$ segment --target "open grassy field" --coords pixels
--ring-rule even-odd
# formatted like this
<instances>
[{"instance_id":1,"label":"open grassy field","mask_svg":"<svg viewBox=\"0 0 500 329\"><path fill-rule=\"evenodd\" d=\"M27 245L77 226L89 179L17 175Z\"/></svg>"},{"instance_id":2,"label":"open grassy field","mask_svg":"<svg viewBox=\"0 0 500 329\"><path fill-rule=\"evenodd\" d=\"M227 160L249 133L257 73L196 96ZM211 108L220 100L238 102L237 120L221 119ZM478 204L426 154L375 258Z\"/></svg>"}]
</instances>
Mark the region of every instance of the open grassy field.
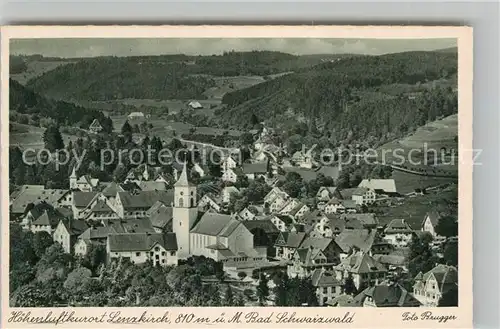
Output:
<instances>
[{"instance_id":1,"label":"open grassy field","mask_svg":"<svg viewBox=\"0 0 500 329\"><path fill-rule=\"evenodd\" d=\"M207 98L212 99L216 99L220 100L226 93L237 90L247 88L265 81L264 77L258 76L235 76L233 77L210 77L216 82L216 86L210 88L205 91L204 94Z\"/></svg>"},{"instance_id":2,"label":"open grassy field","mask_svg":"<svg viewBox=\"0 0 500 329\"><path fill-rule=\"evenodd\" d=\"M22 148L32 148L39 149L44 147L43 136L45 128L38 127L26 125L15 123L10 123L12 128L9 135L9 144L12 146L16 145ZM79 137L63 134L62 135L65 145L70 141L76 141Z\"/></svg>"},{"instance_id":3,"label":"open grassy field","mask_svg":"<svg viewBox=\"0 0 500 329\"><path fill-rule=\"evenodd\" d=\"M393 179L395 180L397 191L402 194L406 194L415 191L415 189L424 189L435 186L452 183L457 183L457 179L452 178L440 177L432 177L413 174L394 170L392 176Z\"/></svg>"},{"instance_id":4,"label":"open grassy field","mask_svg":"<svg viewBox=\"0 0 500 329\"><path fill-rule=\"evenodd\" d=\"M377 216L381 225L386 225L393 219L398 218L402 218L406 220L413 229L419 230L427 212L434 211L440 212L452 209L446 205L451 201L457 200L457 189L456 185L452 185L447 188L421 196L415 196L407 198L400 204L389 206L381 206L377 208L378 215Z\"/></svg>"},{"instance_id":5,"label":"open grassy field","mask_svg":"<svg viewBox=\"0 0 500 329\"><path fill-rule=\"evenodd\" d=\"M58 61L56 60L52 61L42 60L44 61L31 60L26 63L28 69L24 72L16 74L11 74L10 77L15 80L24 85L31 79L39 76L45 73L54 69L59 66L68 64L73 62L69 61Z\"/></svg>"}]
</instances>

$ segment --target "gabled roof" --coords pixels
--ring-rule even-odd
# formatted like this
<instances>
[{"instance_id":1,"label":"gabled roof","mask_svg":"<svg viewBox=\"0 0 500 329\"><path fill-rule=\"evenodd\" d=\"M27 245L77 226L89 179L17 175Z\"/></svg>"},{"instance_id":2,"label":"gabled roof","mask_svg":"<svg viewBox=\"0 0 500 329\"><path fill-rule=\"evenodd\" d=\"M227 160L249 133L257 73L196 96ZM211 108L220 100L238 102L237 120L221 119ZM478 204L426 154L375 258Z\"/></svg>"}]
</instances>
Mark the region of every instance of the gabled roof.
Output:
<instances>
[{"instance_id":1,"label":"gabled roof","mask_svg":"<svg viewBox=\"0 0 500 329\"><path fill-rule=\"evenodd\" d=\"M109 249L111 252L142 251L149 251L157 244L161 246L166 250L173 251L177 251L177 241L175 233L170 232L165 234L151 233L152 234L144 233L140 233L110 234L108 237Z\"/></svg>"},{"instance_id":2,"label":"gabled roof","mask_svg":"<svg viewBox=\"0 0 500 329\"><path fill-rule=\"evenodd\" d=\"M104 213L114 212L114 210L110 208L108 204L104 201L102 200L98 200L94 206L93 208L92 206L91 212L106 212Z\"/></svg>"},{"instance_id":3,"label":"gabled roof","mask_svg":"<svg viewBox=\"0 0 500 329\"><path fill-rule=\"evenodd\" d=\"M404 288L398 284L384 284L367 288L354 298L362 304L366 297L370 297L373 303L378 307L418 307L422 304L414 297Z\"/></svg>"},{"instance_id":4,"label":"gabled roof","mask_svg":"<svg viewBox=\"0 0 500 329\"><path fill-rule=\"evenodd\" d=\"M354 219L357 220L362 223L363 226L366 227L374 226L378 225L378 221L374 213L345 213L347 214L342 214L341 213L340 218L346 221Z\"/></svg>"},{"instance_id":5,"label":"gabled roof","mask_svg":"<svg viewBox=\"0 0 500 329\"><path fill-rule=\"evenodd\" d=\"M167 184L163 182L149 181L140 181L138 184L139 188L143 191L166 191L168 188Z\"/></svg>"},{"instance_id":6,"label":"gabled roof","mask_svg":"<svg viewBox=\"0 0 500 329\"><path fill-rule=\"evenodd\" d=\"M268 170L268 162L261 162L257 163L244 163L242 166L242 170L244 174L266 174Z\"/></svg>"},{"instance_id":7,"label":"gabled roof","mask_svg":"<svg viewBox=\"0 0 500 329\"><path fill-rule=\"evenodd\" d=\"M86 222L81 220L68 220L64 219L60 221L60 224L64 225L68 233L72 236L78 236L80 235L88 229L88 226Z\"/></svg>"},{"instance_id":8,"label":"gabled roof","mask_svg":"<svg viewBox=\"0 0 500 329\"><path fill-rule=\"evenodd\" d=\"M242 222L245 227L250 231L254 230L255 229L261 229L267 234L274 233L278 233L279 231L273 223L269 219L265 219L263 220L254 220L244 221Z\"/></svg>"},{"instance_id":9,"label":"gabled roof","mask_svg":"<svg viewBox=\"0 0 500 329\"><path fill-rule=\"evenodd\" d=\"M103 189L102 194L107 197L115 197L118 191L119 192L123 192L124 190L120 185L115 182L111 182L110 184Z\"/></svg>"},{"instance_id":10,"label":"gabled roof","mask_svg":"<svg viewBox=\"0 0 500 329\"><path fill-rule=\"evenodd\" d=\"M54 228L58 225L59 221L63 219L62 215L57 212L58 211L52 210L45 210L43 214L34 221L33 220L32 225L39 226L50 226Z\"/></svg>"},{"instance_id":11,"label":"gabled roof","mask_svg":"<svg viewBox=\"0 0 500 329\"><path fill-rule=\"evenodd\" d=\"M97 119L94 119L89 128L102 128L101 124L99 122Z\"/></svg>"},{"instance_id":12,"label":"gabled roof","mask_svg":"<svg viewBox=\"0 0 500 329\"><path fill-rule=\"evenodd\" d=\"M387 226L384 231L386 234L401 233L412 233L413 231L411 227L410 227L408 223L406 223L404 219L393 219Z\"/></svg>"},{"instance_id":13,"label":"gabled roof","mask_svg":"<svg viewBox=\"0 0 500 329\"><path fill-rule=\"evenodd\" d=\"M318 238L310 237L310 236L305 238L302 242L300 246L301 249L307 249L311 248L318 249L322 251L324 251L331 243L335 243L333 239L331 238Z\"/></svg>"},{"instance_id":14,"label":"gabled roof","mask_svg":"<svg viewBox=\"0 0 500 329\"><path fill-rule=\"evenodd\" d=\"M353 273L360 274L378 272L387 272L387 268L382 264L374 259L365 252L360 251L352 254L343 260L341 262L342 267L348 271Z\"/></svg>"},{"instance_id":15,"label":"gabled roof","mask_svg":"<svg viewBox=\"0 0 500 329\"><path fill-rule=\"evenodd\" d=\"M318 268L320 269L315 269L311 275L311 279L313 286L318 287L340 286L343 285L341 281L336 279L335 274L336 273L329 272L327 271L323 268Z\"/></svg>"},{"instance_id":16,"label":"gabled roof","mask_svg":"<svg viewBox=\"0 0 500 329\"><path fill-rule=\"evenodd\" d=\"M355 188L352 192L352 195L355 196L362 196L366 194L369 190L368 188L358 187L359 188Z\"/></svg>"},{"instance_id":17,"label":"gabled roof","mask_svg":"<svg viewBox=\"0 0 500 329\"><path fill-rule=\"evenodd\" d=\"M304 203L300 202L289 212L289 215L294 216L304 207L307 206Z\"/></svg>"},{"instance_id":18,"label":"gabled roof","mask_svg":"<svg viewBox=\"0 0 500 329\"><path fill-rule=\"evenodd\" d=\"M74 191L73 194L73 202L75 206L79 208L83 207L87 207L89 204L94 198L98 193L99 192L90 192Z\"/></svg>"},{"instance_id":19,"label":"gabled roof","mask_svg":"<svg viewBox=\"0 0 500 329\"><path fill-rule=\"evenodd\" d=\"M301 266L307 267L310 266L314 266L314 261L322 258L326 259L326 257L320 249L312 248L300 248L295 251L295 254L299 256L299 261L300 259Z\"/></svg>"},{"instance_id":20,"label":"gabled roof","mask_svg":"<svg viewBox=\"0 0 500 329\"><path fill-rule=\"evenodd\" d=\"M226 186L225 188L224 186L223 193L237 193L241 192L235 187L233 186Z\"/></svg>"},{"instance_id":21,"label":"gabled roof","mask_svg":"<svg viewBox=\"0 0 500 329\"><path fill-rule=\"evenodd\" d=\"M431 211L427 213L423 220L422 225L424 225L426 219L429 218L433 226L436 227L437 223L438 224L440 217L440 215L435 211Z\"/></svg>"},{"instance_id":22,"label":"gabled roof","mask_svg":"<svg viewBox=\"0 0 500 329\"><path fill-rule=\"evenodd\" d=\"M341 248L345 253L350 252L353 248L361 250L366 252L370 250L375 240L376 230L362 229L354 229L352 230L345 230L338 235L335 239L335 241Z\"/></svg>"},{"instance_id":23,"label":"gabled roof","mask_svg":"<svg viewBox=\"0 0 500 329\"><path fill-rule=\"evenodd\" d=\"M318 197L322 191L325 190L328 192L330 198L331 197L332 197L335 192L337 191L337 187L331 186L321 186L316 194Z\"/></svg>"},{"instance_id":24,"label":"gabled roof","mask_svg":"<svg viewBox=\"0 0 500 329\"><path fill-rule=\"evenodd\" d=\"M297 248L299 247L306 236L306 233L304 232L297 232L299 233L293 232L289 232L287 238L286 244L284 246L292 248Z\"/></svg>"},{"instance_id":25,"label":"gabled roof","mask_svg":"<svg viewBox=\"0 0 500 329\"><path fill-rule=\"evenodd\" d=\"M449 289L458 282L458 271L456 267L446 265L442 264L439 264L435 267L429 271L424 274L422 280L426 281L432 276L437 280L439 290L443 293Z\"/></svg>"},{"instance_id":26,"label":"gabled roof","mask_svg":"<svg viewBox=\"0 0 500 329\"><path fill-rule=\"evenodd\" d=\"M37 186L25 185L20 191L15 193L14 196L15 197L11 202L11 212L18 214L23 214L30 203L37 204L44 201L52 206L56 206L58 201L68 193L69 193L69 190L57 189L42 189Z\"/></svg>"},{"instance_id":27,"label":"gabled roof","mask_svg":"<svg viewBox=\"0 0 500 329\"><path fill-rule=\"evenodd\" d=\"M191 231L191 233L195 233L213 236L223 235L226 236L230 235L241 223L241 222L235 219L230 215L221 214L217 213L206 212L201 218Z\"/></svg>"},{"instance_id":28,"label":"gabled roof","mask_svg":"<svg viewBox=\"0 0 500 329\"><path fill-rule=\"evenodd\" d=\"M153 227L155 227L163 229L172 221L173 217L173 208L164 206L165 207L161 207L155 211L150 214L150 220Z\"/></svg>"},{"instance_id":29,"label":"gabled roof","mask_svg":"<svg viewBox=\"0 0 500 329\"><path fill-rule=\"evenodd\" d=\"M359 207L354 200L347 199L346 201L345 199L340 201L343 207L347 209L358 209Z\"/></svg>"},{"instance_id":30,"label":"gabled roof","mask_svg":"<svg viewBox=\"0 0 500 329\"><path fill-rule=\"evenodd\" d=\"M118 192L121 201L125 209L149 209L154 204L158 201L160 201L165 204L168 205L172 204L173 200L173 195L174 191L172 189L165 191L142 191L137 194L132 194L128 192Z\"/></svg>"},{"instance_id":31,"label":"gabled roof","mask_svg":"<svg viewBox=\"0 0 500 329\"><path fill-rule=\"evenodd\" d=\"M361 181L361 183L357 186L359 187L363 187L375 190L382 190L383 192L390 193L397 193L396 185L394 179L365 179Z\"/></svg>"},{"instance_id":32,"label":"gabled roof","mask_svg":"<svg viewBox=\"0 0 500 329\"><path fill-rule=\"evenodd\" d=\"M402 255L393 254L385 255L381 254L377 254L372 257L377 261L383 264L386 264L396 266L401 266L405 265L406 261L404 256Z\"/></svg>"}]
</instances>

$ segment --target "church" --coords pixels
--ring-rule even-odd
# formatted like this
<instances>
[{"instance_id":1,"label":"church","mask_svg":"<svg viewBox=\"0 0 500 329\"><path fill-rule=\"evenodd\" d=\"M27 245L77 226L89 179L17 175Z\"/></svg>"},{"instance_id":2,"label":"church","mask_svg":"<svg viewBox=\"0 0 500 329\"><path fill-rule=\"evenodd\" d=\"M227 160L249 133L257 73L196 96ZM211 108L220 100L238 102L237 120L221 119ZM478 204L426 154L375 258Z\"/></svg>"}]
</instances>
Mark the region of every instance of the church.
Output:
<instances>
[{"instance_id":1,"label":"church","mask_svg":"<svg viewBox=\"0 0 500 329\"><path fill-rule=\"evenodd\" d=\"M183 171L174 186L174 197L172 227L177 239L178 253L178 259L185 259L193 255L209 257L217 261L243 262L266 259L266 248L254 247L254 236L243 223L230 215L208 212L202 214L198 213L197 198L197 186L189 181L186 165L184 164Z\"/></svg>"}]
</instances>

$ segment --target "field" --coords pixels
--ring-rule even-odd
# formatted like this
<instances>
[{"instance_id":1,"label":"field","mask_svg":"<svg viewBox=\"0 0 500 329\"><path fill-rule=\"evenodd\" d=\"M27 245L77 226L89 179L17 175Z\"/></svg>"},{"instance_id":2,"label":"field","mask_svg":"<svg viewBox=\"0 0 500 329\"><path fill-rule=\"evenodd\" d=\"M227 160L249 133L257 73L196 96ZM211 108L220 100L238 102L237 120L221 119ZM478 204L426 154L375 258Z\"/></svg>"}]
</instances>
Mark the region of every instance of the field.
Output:
<instances>
[{"instance_id":1,"label":"field","mask_svg":"<svg viewBox=\"0 0 500 329\"><path fill-rule=\"evenodd\" d=\"M445 211L451 209L446 206L447 202L457 200L457 190L456 185L425 195L406 198L403 203L397 205L387 206L382 206L378 207L378 214L377 216L381 225L387 225L392 219L399 218L404 218L413 229L420 230L422 221L427 213L434 210L437 211Z\"/></svg>"},{"instance_id":2,"label":"field","mask_svg":"<svg viewBox=\"0 0 500 329\"><path fill-rule=\"evenodd\" d=\"M45 130L44 128L26 125L15 123L10 123L12 128L9 134L9 144L12 146L16 145L22 148L32 148L39 149L44 147L43 134ZM76 141L79 137L63 134L62 134L65 145L70 141Z\"/></svg>"},{"instance_id":3,"label":"field","mask_svg":"<svg viewBox=\"0 0 500 329\"><path fill-rule=\"evenodd\" d=\"M416 189L420 189L427 188L444 184L457 183L457 179L441 177L432 177L413 174L394 170L392 176L395 181L397 190L400 194L405 194L413 192Z\"/></svg>"},{"instance_id":4,"label":"field","mask_svg":"<svg viewBox=\"0 0 500 329\"><path fill-rule=\"evenodd\" d=\"M164 118L156 116L152 116L151 118L145 119L148 124L152 124L153 128L149 130L149 135L159 137L164 140L168 140L175 136L179 139L182 134L188 134L192 128L195 128L195 134L212 135L220 135L227 131L230 136L240 136L243 132L235 130L227 130L209 127L194 127L193 125L186 123L170 121ZM110 116L113 121L114 129L116 132L120 132L123 125L127 119L126 115L116 116ZM130 124L140 123L141 121L133 122L135 121L129 121Z\"/></svg>"},{"instance_id":5,"label":"field","mask_svg":"<svg viewBox=\"0 0 500 329\"><path fill-rule=\"evenodd\" d=\"M263 82L267 80L260 76L236 76L234 77L210 77L216 82L216 86L208 89L203 94L209 99L214 99L221 100L224 95L229 92L250 87Z\"/></svg>"},{"instance_id":6,"label":"field","mask_svg":"<svg viewBox=\"0 0 500 329\"><path fill-rule=\"evenodd\" d=\"M58 60L50 61L45 60L41 61L34 60L27 62L27 70L24 72L16 74L11 74L10 77L15 80L24 85L31 79L34 78L54 69L59 66L68 64L73 62L67 61L56 61Z\"/></svg>"}]
</instances>

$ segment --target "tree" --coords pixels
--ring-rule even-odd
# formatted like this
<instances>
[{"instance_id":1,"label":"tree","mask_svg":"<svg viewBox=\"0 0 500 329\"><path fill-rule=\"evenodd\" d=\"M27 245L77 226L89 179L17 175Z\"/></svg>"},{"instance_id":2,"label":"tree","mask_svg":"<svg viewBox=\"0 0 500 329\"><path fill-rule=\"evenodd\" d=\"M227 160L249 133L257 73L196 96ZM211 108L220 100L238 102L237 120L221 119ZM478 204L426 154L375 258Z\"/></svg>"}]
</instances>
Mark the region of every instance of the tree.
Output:
<instances>
[{"instance_id":1,"label":"tree","mask_svg":"<svg viewBox=\"0 0 500 329\"><path fill-rule=\"evenodd\" d=\"M456 284L443 294L438 303L438 307L449 307L458 306L458 287Z\"/></svg>"},{"instance_id":2,"label":"tree","mask_svg":"<svg viewBox=\"0 0 500 329\"><path fill-rule=\"evenodd\" d=\"M344 293L348 295L355 295L357 294L357 290L351 273L350 272L344 283L343 288Z\"/></svg>"},{"instance_id":3,"label":"tree","mask_svg":"<svg viewBox=\"0 0 500 329\"><path fill-rule=\"evenodd\" d=\"M454 241L450 241L445 244L443 256L444 260L447 265L456 266L458 265L458 243Z\"/></svg>"},{"instance_id":4,"label":"tree","mask_svg":"<svg viewBox=\"0 0 500 329\"><path fill-rule=\"evenodd\" d=\"M97 270L97 269L100 265L105 263L107 254L106 251L106 247L101 245L96 245L98 246L91 245L89 250L86 255L84 259L89 265L89 266L93 271Z\"/></svg>"},{"instance_id":5,"label":"tree","mask_svg":"<svg viewBox=\"0 0 500 329\"><path fill-rule=\"evenodd\" d=\"M436 226L436 233L441 236L446 237L453 237L458 236L458 223L455 217L449 216L445 216L440 218L437 225Z\"/></svg>"},{"instance_id":6,"label":"tree","mask_svg":"<svg viewBox=\"0 0 500 329\"><path fill-rule=\"evenodd\" d=\"M132 128L128 121L129 120L126 120L121 129L121 133L125 136L131 135L132 133Z\"/></svg>"},{"instance_id":7,"label":"tree","mask_svg":"<svg viewBox=\"0 0 500 329\"><path fill-rule=\"evenodd\" d=\"M62 136L59 130L59 127L55 125L52 125L47 128L43 134L43 139L45 146L45 148L49 150L51 152L55 152L53 151L64 149L64 144Z\"/></svg>"},{"instance_id":8,"label":"tree","mask_svg":"<svg viewBox=\"0 0 500 329\"><path fill-rule=\"evenodd\" d=\"M48 247L49 247L53 244L53 240L50 234L45 231L39 231L34 234L33 239L33 248L36 255L40 258L42 257Z\"/></svg>"},{"instance_id":9,"label":"tree","mask_svg":"<svg viewBox=\"0 0 500 329\"><path fill-rule=\"evenodd\" d=\"M246 132L242 134L239 139L241 144L244 145L249 145L253 144L254 141L253 136L251 133Z\"/></svg>"},{"instance_id":10,"label":"tree","mask_svg":"<svg viewBox=\"0 0 500 329\"><path fill-rule=\"evenodd\" d=\"M224 306L235 306L234 295L230 284L228 284L225 294L224 302Z\"/></svg>"},{"instance_id":11,"label":"tree","mask_svg":"<svg viewBox=\"0 0 500 329\"><path fill-rule=\"evenodd\" d=\"M437 256L433 252L430 244L432 241L432 236L428 233L423 233L425 234L414 236L409 245L410 252L407 257L408 264L408 269L411 277L415 277L419 272L425 273L434 268L438 260Z\"/></svg>"},{"instance_id":12,"label":"tree","mask_svg":"<svg viewBox=\"0 0 500 329\"><path fill-rule=\"evenodd\" d=\"M256 293L259 300L260 305L263 306L265 301L269 295L268 279L266 275L263 273L260 274L260 279L258 284Z\"/></svg>"},{"instance_id":13,"label":"tree","mask_svg":"<svg viewBox=\"0 0 500 329\"><path fill-rule=\"evenodd\" d=\"M287 293L287 291L289 287L289 278L287 274L288 273L284 273L279 282L274 289L275 299L275 305L278 306L288 306Z\"/></svg>"}]
</instances>

